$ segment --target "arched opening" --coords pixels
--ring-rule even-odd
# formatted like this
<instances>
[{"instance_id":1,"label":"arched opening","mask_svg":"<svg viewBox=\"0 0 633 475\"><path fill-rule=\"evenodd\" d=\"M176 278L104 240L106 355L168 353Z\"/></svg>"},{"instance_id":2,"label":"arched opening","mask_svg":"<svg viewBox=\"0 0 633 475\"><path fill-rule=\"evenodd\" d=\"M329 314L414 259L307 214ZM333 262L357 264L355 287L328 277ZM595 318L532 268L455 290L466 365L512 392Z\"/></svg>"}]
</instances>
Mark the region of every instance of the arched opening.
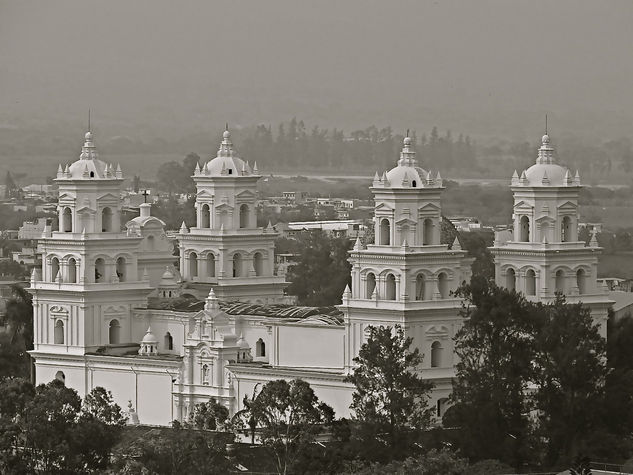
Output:
<instances>
[{"instance_id":1,"label":"arched opening","mask_svg":"<svg viewBox=\"0 0 633 475\"><path fill-rule=\"evenodd\" d=\"M95 176L95 175L94 171L90 171L89 176L91 177L89 178L94 178Z\"/></svg>"},{"instance_id":2,"label":"arched opening","mask_svg":"<svg viewBox=\"0 0 633 475\"><path fill-rule=\"evenodd\" d=\"M120 324L118 320L114 319L110 321L109 326L109 344L119 344L120 342Z\"/></svg>"},{"instance_id":3,"label":"arched opening","mask_svg":"<svg viewBox=\"0 0 633 475\"><path fill-rule=\"evenodd\" d=\"M64 323L62 320L58 320L55 322L54 333L54 344L64 344Z\"/></svg>"},{"instance_id":4,"label":"arched opening","mask_svg":"<svg viewBox=\"0 0 633 475\"><path fill-rule=\"evenodd\" d=\"M102 232L110 232L113 230L112 227L112 211L109 207L105 207L102 211Z\"/></svg>"},{"instance_id":5,"label":"arched opening","mask_svg":"<svg viewBox=\"0 0 633 475\"><path fill-rule=\"evenodd\" d=\"M126 261L124 257L119 257L116 262L116 273L118 278L120 282L125 282L127 277L126 274Z\"/></svg>"},{"instance_id":6,"label":"arched opening","mask_svg":"<svg viewBox=\"0 0 633 475\"><path fill-rule=\"evenodd\" d=\"M442 367L442 352L443 350L439 341L434 341L431 346L431 368Z\"/></svg>"},{"instance_id":7,"label":"arched opening","mask_svg":"<svg viewBox=\"0 0 633 475\"><path fill-rule=\"evenodd\" d=\"M203 364L202 369L202 377L201 377L203 386L204 385L209 385L209 373L210 375L209 367L207 364ZM239 358L239 351L238 353L238 360Z\"/></svg>"},{"instance_id":8,"label":"arched opening","mask_svg":"<svg viewBox=\"0 0 633 475\"><path fill-rule=\"evenodd\" d=\"M196 253L194 252L190 252L189 257L189 272L190 278L193 278L198 276L198 257Z\"/></svg>"},{"instance_id":9,"label":"arched opening","mask_svg":"<svg viewBox=\"0 0 633 475\"><path fill-rule=\"evenodd\" d=\"M103 258L98 258L95 262L95 283L100 283L105 282L105 262Z\"/></svg>"},{"instance_id":10,"label":"arched opening","mask_svg":"<svg viewBox=\"0 0 633 475\"><path fill-rule=\"evenodd\" d=\"M215 256L213 253L209 252L207 255L207 276L210 277L215 277L216 272L215 271L216 264L215 260Z\"/></svg>"},{"instance_id":11,"label":"arched opening","mask_svg":"<svg viewBox=\"0 0 633 475\"><path fill-rule=\"evenodd\" d=\"M55 377L56 380L61 381L64 385L65 383L65 374L61 371L57 371Z\"/></svg>"},{"instance_id":12,"label":"arched opening","mask_svg":"<svg viewBox=\"0 0 633 475\"><path fill-rule=\"evenodd\" d=\"M437 417L441 417L445 414L448 403L448 398L439 398L437 402L436 413Z\"/></svg>"},{"instance_id":13,"label":"arched opening","mask_svg":"<svg viewBox=\"0 0 633 475\"><path fill-rule=\"evenodd\" d=\"M256 356L260 357L264 357L266 356L265 347L265 343L261 338L257 340L256 345Z\"/></svg>"},{"instance_id":14,"label":"arched opening","mask_svg":"<svg viewBox=\"0 0 633 475\"><path fill-rule=\"evenodd\" d=\"M449 296L449 288L448 275L444 272L443 272L438 275L438 291L440 295L441 299L447 299Z\"/></svg>"},{"instance_id":15,"label":"arched opening","mask_svg":"<svg viewBox=\"0 0 633 475\"><path fill-rule=\"evenodd\" d=\"M586 273L583 269L579 269L576 274L577 285L579 292L579 294L585 294L586 290Z\"/></svg>"},{"instance_id":16,"label":"arched opening","mask_svg":"<svg viewBox=\"0 0 633 475\"><path fill-rule=\"evenodd\" d=\"M417 187L417 182L418 181L414 180L412 182L412 187L415 188Z\"/></svg>"},{"instance_id":17,"label":"arched opening","mask_svg":"<svg viewBox=\"0 0 633 475\"><path fill-rule=\"evenodd\" d=\"M263 273L264 262L262 254L260 252L256 252L253 257L253 265L255 273L256 276L260 276L264 274Z\"/></svg>"},{"instance_id":18,"label":"arched opening","mask_svg":"<svg viewBox=\"0 0 633 475\"><path fill-rule=\"evenodd\" d=\"M532 296L536 295L536 275L534 270L530 269L525 273L525 289L526 295Z\"/></svg>"},{"instance_id":19,"label":"arched opening","mask_svg":"<svg viewBox=\"0 0 633 475\"><path fill-rule=\"evenodd\" d=\"M235 253L233 257L233 277L240 277L242 272L242 257L240 253Z\"/></svg>"},{"instance_id":20,"label":"arched opening","mask_svg":"<svg viewBox=\"0 0 633 475\"><path fill-rule=\"evenodd\" d=\"M64 232L73 232L72 213L71 208L67 207L63 209L62 216L62 223L61 230Z\"/></svg>"},{"instance_id":21,"label":"arched opening","mask_svg":"<svg viewBox=\"0 0 633 475\"><path fill-rule=\"evenodd\" d=\"M426 218L423 222L423 245L432 245L433 243L433 223L432 219L428 218Z\"/></svg>"},{"instance_id":22,"label":"arched opening","mask_svg":"<svg viewBox=\"0 0 633 475\"><path fill-rule=\"evenodd\" d=\"M529 219L527 216L523 216L520 218L519 225L520 229L519 230L519 241L524 242L529 242L530 236L530 224Z\"/></svg>"},{"instance_id":23,"label":"arched opening","mask_svg":"<svg viewBox=\"0 0 633 475\"><path fill-rule=\"evenodd\" d=\"M561 241L564 242L570 242L571 240L571 219L569 216L565 216L562 220L561 227Z\"/></svg>"},{"instance_id":24,"label":"arched opening","mask_svg":"<svg viewBox=\"0 0 633 475\"><path fill-rule=\"evenodd\" d=\"M59 260L56 256L51 259L51 280L53 283L57 279L60 268Z\"/></svg>"},{"instance_id":25,"label":"arched opening","mask_svg":"<svg viewBox=\"0 0 633 475\"><path fill-rule=\"evenodd\" d=\"M425 286L426 288L425 282L425 278L423 274L418 274L416 278L416 286L415 299L419 301L424 300L425 300Z\"/></svg>"},{"instance_id":26,"label":"arched opening","mask_svg":"<svg viewBox=\"0 0 633 475\"><path fill-rule=\"evenodd\" d=\"M385 218L380 221L380 240L379 245L390 245L391 229L390 223L388 219Z\"/></svg>"},{"instance_id":27,"label":"arched opening","mask_svg":"<svg viewBox=\"0 0 633 475\"><path fill-rule=\"evenodd\" d=\"M396 280L394 275L392 274L388 274L386 278L386 290L385 297L386 295L386 300L396 300Z\"/></svg>"},{"instance_id":28,"label":"arched opening","mask_svg":"<svg viewBox=\"0 0 633 475\"><path fill-rule=\"evenodd\" d=\"M372 298L372 296L375 290L376 286L376 281L375 276L372 272L367 274L366 283L366 298Z\"/></svg>"},{"instance_id":29,"label":"arched opening","mask_svg":"<svg viewBox=\"0 0 633 475\"><path fill-rule=\"evenodd\" d=\"M68 262L68 275L66 281L70 283L77 283L77 263L75 258L70 258Z\"/></svg>"},{"instance_id":30,"label":"arched opening","mask_svg":"<svg viewBox=\"0 0 633 475\"><path fill-rule=\"evenodd\" d=\"M147 246L148 250L154 250L155 248L155 239L153 235L149 235L147 238Z\"/></svg>"},{"instance_id":31,"label":"arched opening","mask_svg":"<svg viewBox=\"0 0 633 475\"><path fill-rule=\"evenodd\" d=\"M169 331L165 334L164 341L164 346L165 350L173 350L173 338Z\"/></svg>"},{"instance_id":32,"label":"arched opening","mask_svg":"<svg viewBox=\"0 0 633 475\"><path fill-rule=\"evenodd\" d=\"M555 277L555 291L557 292L564 293L565 291L565 279L564 272L561 268L556 272Z\"/></svg>"},{"instance_id":33,"label":"arched opening","mask_svg":"<svg viewBox=\"0 0 633 475\"><path fill-rule=\"evenodd\" d=\"M210 208L208 204L204 204L201 209L201 213L200 218L201 218L200 225L201 228L210 228Z\"/></svg>"},{"instance_id":34,"label":"arched opening","mask_svg":"<svg viewBox=\"0 0 633 475\"><path fill-rule=\"evenodd\" d=\"M247 204L243 204L240 206L239 215L239 227L242 228L248 228L249 224L249 208Z\"/></svg>"},{"instance_id":35,"label":"arched opening","mask_svg":"<svg viewBox=\"0 0 633 475\"><path fill-rule=\"evenodd\" d=\"M506 288L511 291L511 290L515 290L516 286L516 274L514 270L515 269L509 268L506 273Z\"/></svg>"}]
</instances>

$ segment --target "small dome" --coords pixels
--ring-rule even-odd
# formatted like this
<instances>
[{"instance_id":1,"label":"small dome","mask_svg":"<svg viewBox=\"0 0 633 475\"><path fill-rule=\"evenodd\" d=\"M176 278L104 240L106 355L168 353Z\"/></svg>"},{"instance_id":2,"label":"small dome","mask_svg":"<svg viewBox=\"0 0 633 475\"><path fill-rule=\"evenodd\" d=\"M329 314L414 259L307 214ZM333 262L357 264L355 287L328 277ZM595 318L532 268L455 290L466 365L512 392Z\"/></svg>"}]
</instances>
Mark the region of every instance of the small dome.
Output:
<instances>
[{"instance_id":1,"label":"small dome","mask_svg":"<svg viewBox=\"0 0 633 475\"><path fill-rule=\"evenodd\" d=\"M148 329L145 335L142 340L142 343L151 344L155 344L158 342L155 336L151 331L151 327L148 327Z\"/></svg>"},{"instance_id":2,"label":"small dome","mask_svg":"<svg viewBox=\"0 0 633 475\"><path fill-rule=\"evenodd\" d=\"M420 167L404 166L399 165L387 172L387 178L392 187L412 187L415 180L416 187L422 187L427 176L428 172Z\"/></svg>"},{"instance_id":3,"label":"small dome","mask_svg":"<svg viewBox=\"0 0 633 475\"><path fill-rule=\"evenodd\" d=\"M550 140L549 135L545 134L542 138L542 144L549 144L550 142Z\"/></svg>"},{"instance_id":4,"label":"small dome","mask_svg":"<svg viewBox=\"0 0 633 475\"><path fill-rule=\"evenodd\" d=\"M68 171L63 173L63 177L58 174L58 178L75 179L113 179L122 178L120 167L115 170L113 166L99 159L99 155L93 142L93 135L89 130L85 135L85 142L83 146L78 160L74 162L68 167Z\"/></svg>"},{"instance_id":5,"label":"small dome","mask_svg":"<svg viewBox=\"0 0 633 475\"><path fill-rule=\"evenodd\" d=\"M250 349L250 345L248 343L243 337L241 334L240 337L237 341L237 344L239 348L245 350Z\"/></svg>"},{"instance_id":6,"label":"small dome","mask_svg":"<svg viewBox=\"0 0 633 475\"><path fill-rule=\"evenodd\" d=\"M223 137L225 140L230 138L230 133L228 129L223 132Z\"/></svg>"},{"instance_id":7,"label":"small dome","mask_svg":"<svg viewBox=\"0 0 633 475\"><path fill-rule=\"evenodd\" d=\"M174 273L168 266L165 271L162 275L159 287L163 288L168 287L177 287L178 285L176 277Z\"/></svg>"},{"instance_id":8,"label":"small dome","mask_svg":"<svg viewBox=\"0 0 633 475\"><path fill-rule=\"evenodd\" d=\"M403 142L405 146L407 146L411 144L411 138L407 136L408 137L405 137Z\"/></svg>"},{"instance_id":9,"label":"small dome","mask_svg":"<svg viewBox=\"0 0 633 475\"><path fill-rule=\"evenodd\" d=\"M234 153L233 145L230 139L230 132L228 129L223 132L223 139L221 143L216 157L206 163L198 173L196 168L196 175L219 176L242 176L253 175L253 170L250 165L243 160Z\"/></svg>"}]
</instances>

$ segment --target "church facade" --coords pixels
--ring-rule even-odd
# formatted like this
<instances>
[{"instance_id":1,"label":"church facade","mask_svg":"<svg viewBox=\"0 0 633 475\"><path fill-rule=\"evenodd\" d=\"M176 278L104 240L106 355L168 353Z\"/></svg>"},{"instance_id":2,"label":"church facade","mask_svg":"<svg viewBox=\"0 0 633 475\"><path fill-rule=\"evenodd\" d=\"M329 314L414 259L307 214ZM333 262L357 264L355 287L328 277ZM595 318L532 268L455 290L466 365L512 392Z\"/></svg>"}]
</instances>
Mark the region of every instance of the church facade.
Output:
<instances>
[{"instance_id":1,"label":"church facade","mask_svg":"<svg viewBox=\"0 0 633 475\"><path fill-rule=\"evenodd\" d=\"M342 304L328 309L290 305L284 278L274 274L274 228L257 226L255 206L258 169L236 155L227 129L216 157L196 167L193 178L197 186L195 227L180 226L177 258L161 221L151 215L151 205L141 205L140 215L124 224L121 217L122 169L100 160L90 131L77 162L57 168L59 231L46 228L38 246L44 264L31 277L34 311L34 351L36 382L41 383L57 378L84 395L98 385L111 391L117 403L130 411L131 418L145 424L168 425L173 419L185 419L196 404L215 398L233 413L241 408L242 400L270 380L301 378L310 383L319 397L334 408L338 416L349 416L352 388L345 380L371 325L401 325L424 356L422 375L436 383L431 402L440 417L445 409L455 371L453 338L460 327L462 301L451 294L461 283L470 279L472 262L457 240L451 245L440 244L442 177L420 167L408 136L395 167L374 178L371 188L375 198L374 243L365 245L359 239L350 253L351 283L342 294ZM534 299L551 300L556 290L589 304L597 320L603 321L610 303L595 281L599 248L577 241L579 179L555 163L544 139L536 165L511 182L515 196L514 235L508 242L494 241L497 283L518 289Z\"/></svg>"}]
</instances>

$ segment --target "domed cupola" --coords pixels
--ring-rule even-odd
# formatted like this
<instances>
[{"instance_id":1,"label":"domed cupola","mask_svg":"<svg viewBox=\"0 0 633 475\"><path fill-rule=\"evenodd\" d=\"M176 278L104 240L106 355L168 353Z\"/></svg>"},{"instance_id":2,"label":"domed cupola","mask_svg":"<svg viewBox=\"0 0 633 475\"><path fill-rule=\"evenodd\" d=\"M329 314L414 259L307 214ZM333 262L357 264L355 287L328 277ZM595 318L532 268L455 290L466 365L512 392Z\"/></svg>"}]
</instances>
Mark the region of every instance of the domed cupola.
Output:
<instances>
[{"instance_id":1,"label":"domed cupola","mask_svg":"<svg viewBox=\"0 0 633 475\"><path fill-rule=\"evenodd\" d=\"M412 147L412 140L407 134L403 142L403 148L396 166L387 172L384 172L381 177L376 173L373 184L374 187L395 188L415 188L442 187L442 180L439 171L435 178L431 176L431 173L418 166L416 158L416 153Z\"/></svg>"},{"instance_id":2,"label":"domed cupola","mask_svg":"<svg viewBox=\"0 0 633 475\"><path fill-rule=\"evenodd\" d=\"M141 342L140 347L138 354L144 356L154 356L158 355L158 341L156 337L152 332L150 327L148 327L147 331L143 338Z\"/></svg>"},{"instance_id":3,"label":"domed cupola","mask_svg":"<svg viewBox=\"0 0 633 475\"><path fill-rule=\"evenodd\" d=\"M180 293L179 283L178 285L177 279L173 271L167 266L161 278L158 288L158 293L161 298L174 298L179 297Z\"/></svg>"},{"instance_id":4,"label":"domed cupola","mask_svg":"<svg viewBox=\"0 0 633 475\"><path fill-rule=\"evenodd\" d=\"M550 137L546 133L542 138L542 144L538 152L536 163L523 172L520 177L515 170L512 180L512 186L541 187L559 187L580 186L580 178L577 171L574 177L567 168L556 163L554 153L554 149L550 144Z\"/></svg>"},{"instance_id":5,"label":"domed cupola","mask_svg":"<svg viewBox=\"0 0 633 475\"><path fill-rule=\"evenodd\" d=\"M248 162L244 161L235 153L231 139L231 134L227 127L223 134L223 139L221 143L216 157L204 164L201 168L197 166L194 172L194 176L211 176L215 177L222 176L231 177L254 176L258 175L257 164L251 167Z\"/></svg>"},{"instance_id":6,"label":"domed cupola","mask_svg":"<svg viewBox=\"0 0 633 475\"><path fill-rule=\"evenodd\" d=\"M88 131L85 135L85 141L80 154L79 159L66 168L58 167L57 179L69 179L76 180L80 179L119 180L123 178L121 167L117 165L116 170L113 165L105 162L99 159L99 155L94 144L92 131Z\"/></svg>"},{"instance_id":7,"label":"domed cupola","mask_svg":"<svg viewBox=\"0 0 633 475\"><path fill-rule=\"evenodd\" d=\"M248 362L252 361L251 349L249 344L243 337L241 334L239 338L236 343L238 348L237 359L238 362Z\"/></svg>"}]
</instances>

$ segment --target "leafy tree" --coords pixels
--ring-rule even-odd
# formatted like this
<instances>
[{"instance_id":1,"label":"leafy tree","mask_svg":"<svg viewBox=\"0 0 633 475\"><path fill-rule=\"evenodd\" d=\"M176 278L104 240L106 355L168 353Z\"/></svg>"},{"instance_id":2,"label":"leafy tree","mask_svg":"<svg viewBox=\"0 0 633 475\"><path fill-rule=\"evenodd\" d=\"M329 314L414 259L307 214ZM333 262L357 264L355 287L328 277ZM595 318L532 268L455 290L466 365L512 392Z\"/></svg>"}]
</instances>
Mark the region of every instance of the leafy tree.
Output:
<instances>
[{"instance_id":1,"label":"leafy tree","mask_svg":"<svg viewBox=\"0 0 633 475\"><path fill-rule=\"evenodd\" d=\"M234 468L227 458L226 449L226 443L232 441L232 435L211 433L206 431L196 430L175 422L172 429L157 429L144 433L135 440L129 441L123 446L119 446L114 452L114 460L112 467L117 473L138 474L145 474L149 473L178 475L185 473L190 473L210 475L230 473Z\"/></svg>"},{"instance_id":2,"label":"leafy tree","mask_svg":"<svg viewBox=\"0 0 633 475\"><path fill-rule=\"evenodd\" d=\"M578 456L589 448L588 440L597 426L601 424L601 413L595 409L603 404L606 369L606 348L604 339L600 336L598 325L594 323L589 309L579 304L566 304L564 297L558 296L555 302L545 307L545 319L536 339L537 348L535 380L538 386L536 400L540 416L540 432L547 441L547 451L546 462L550 464L558 463L569 464Z\"/></svg>"},{"instance_id":3,"label":"leafy tree","mask_svg":"<svg viewBox=\"0 0 633 475\"><path fill-rule=\"evenodd\" d=\"M460 427L458 442L465 455L474 460L483 459L497 459L510 463L518 469L531 454L531 440L532 426L527 415L533 406L528 390L530 383L534 380L533 363L536 352L534 339L535 327L538 323L538 308L531 306L521 294L497 286L483 278L473 278L470 284L463 287L456 292L466 300L461 313L465 324L455 335L455 353L459 359L451 397L454 404L444 415L444 425L450 427Z\"/></svg>"},{"instance_id":4,"label":"leafy tree","mask_svg":"<svg viewBox=\"0 0 633 475\"><path fill-rule=\"evenodd\" d=\"M192 426L198 429L213 430L223 430L228 426L229 416L229 412L227 408L219 403L212 397L208 402L201 404L197 404L194 408L189 417L189 421Z\"/></svg>"},{"instance_id":5,"label":"leafy tree","mask_svg":"<svg viewBox=\"0 0 633 475\"><path fill-rule=\"evenodd\" d=\"M347 377L346 381L353 383L355 387L351 408L354 413L354 419L358 424L359 431L355 435L365 449L367 457L378 456L384 451L379 441L384 440L388 448L387 458L390 459L408 452L411 441L409 431L426 429L430 421L430 412L427 403L433 384L423 379L418 371L423 358L418 349L409 350L413 338L406 337L403 329L397 324L393 329L385 326L371 327L367 343L363 344L355 360L356 366L352 374Z\"/></svg>"},{"instance_id":6,"label":"leafy tree","mask_svg":"<svg viewBox=\"0 0 633 475\"><path fill-rule=\"evenodd\" d=\"M9 330L6 334L0 336L0 376L9 376L28 377L30 373L30 357L27 351L33 349L33 312L31 295L20 285L11 285L12 297L7 301L5 314L3 320Z\"/></svg>"},{"instance_id":7,"label":"leafy tree","mask_svg":"<svg viewBox=\"0 0 633 475\"><path fill-rule=\"evenodd\" d=\"M439 450L433 449L423 455L418 457L409 457L401 461L393 461L387 464L381 464L375 463L358 471L352 472L356 475L402 474L413 475L462 475L471 474L468 465L467 459L459 457L456 453L446 449Z\"/></svg>"},{"instance_id":8,"label":"leafy tree","mask_svg":"<svg viewBox=\"0 0 633 475\"><path fill-rule=\"evenodd\" d=\"M301 233L298 238L300 253L298 263L289 269L288 276L291 283L288 289L289 294L297 295L300 304L314 306L327 306L341 303L341 297L346 285L350 282L350 266L347 254L353 243L346 238L331 238L320 230Z\"/></svg>"},{"instance_id":9,"label":"leafy tree","mask_svg":"<svg viewBox=\"0 0 633 475\"><path fill-rule=\"evenodd\" d=\"M181 164L176 161L172 161L164 163L160 166L157 172L157 178L159 185L165 189L170 195L173 193L184 193L188 191L190 178L189 177Z\"/></svg>"},{"instance_id":10,"label":"leafy tree","mask_svg":"<svg viewBox=\"0 0 633 475\"><path fill-rule=\"evenodd\" d=\"M27 473L29 464L27 458L22 455L19 449L22 443L21 421L25 414L25 410L35 393L33 385L24 379L14 378L2 378L0 382L0 473Z\"/></svg>"},{"instance_id":11,"label":"leafy tree","mask_svg":"<svg viewBox=\"0 0 633 475\"><path fill-rule=\"evenodd\" d=\"M320 402L308 383L299 379L295 379L289 382L282 380L271 381L265 384L260 392L252 399L247 398L245 406L248 408L236 414L236 420L246 424L255 421L263 445L267 450L274 462L279 474L284 474L295 470L297 461L303 453L307 450L321 431L323 426L331 423L334 417L334 411L327 404Z\"/></svg>"}]
</instances>

